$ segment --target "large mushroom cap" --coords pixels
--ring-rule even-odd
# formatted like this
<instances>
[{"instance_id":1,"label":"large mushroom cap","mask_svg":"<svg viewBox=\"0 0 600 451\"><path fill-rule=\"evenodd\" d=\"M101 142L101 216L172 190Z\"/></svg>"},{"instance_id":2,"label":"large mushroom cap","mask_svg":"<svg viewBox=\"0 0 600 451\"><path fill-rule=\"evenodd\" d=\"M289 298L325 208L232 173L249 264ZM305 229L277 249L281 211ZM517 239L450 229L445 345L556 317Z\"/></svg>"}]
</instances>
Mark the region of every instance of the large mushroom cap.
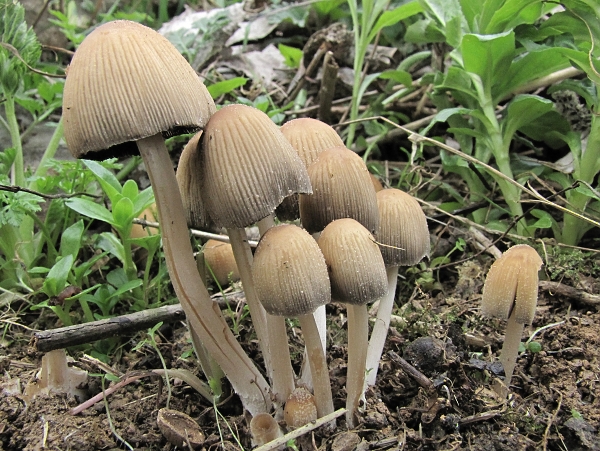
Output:
<instances>
[{"instance_id":1,"label":"large mushroom cap","mask_svg":"<svg viewBox=\"0 0 600 451\"><path fill-rule=\"evenodd\" d=\"M298 118L287 122L280 128L286 138L296 150L306 167L310 166L318 157L320 152L331 147L335 147L344 146L344 142L333 128L327 124L319 120L311 118Z\"/></svg>"},{"instance_id":2,"label":"large mushroom cap","mask_svg":"<svg viewBox=\"0 0 600 451\"><path fill-rule=\"evenodd\" d=\"M255 108L244 105L229 105L222 108L212 116L205 128L201 141L205 179L205 203L211 219L220 227L235 228L246 227L270 215L285 197L297 192L308 193L312 191L306 169L296 152L277 127L266 114Z\"/></svg>"},{"instance_id":3,"label":"large mushroom cap","mask_svg":"<svg viewBox=\"0 0 600 451\"><path fill-rule=\"evenodd\" d=\"M321 232L332 220L344 218L352 218L358 221L372 233L377 231L379 224L379 215L377 207L376 194L367 168L362 158L352 151L344 147L334 147L321 152L317 160L309 166L308 172L313 189L313 195L300 195L300 215L303 226L311 233Z\"/></svg>"},{"instance_id":4,"label":"large mushroom cap","mask_svg":"<svg viewBox=\"0 0 600 451\"><path fill-rule=\"evenodd\" d=\"M426 217L417 201L410 195L400 190L393 188L381 190L376 194L380 220L379 229L376 235L377 239L381 244L381 253L387 266L405 266L417 264L423 257L430 255L430 237Z\"/></svg>"},{"instance_id":5,"label":"large mushroom cap","mask_svg":"<svg viewBox=\"0 0 600 451\"><path fill-rule=\"evenodd\" d=\"M375 301L385 295L387 291L387 277L384 262L378 246L373 237L365 227L355 220L350 218L346 218L333 221L325 227L318 240L318 244L325 258L329 272L332 290L332 298L337 301L350 304L360 305Z\"/></svg>"},{"instance_id":6,"label":"large mushroom cap","mask_svg":"<svg viewBox=\"0 0 600 451\"><path fill-rule=\"evenodd\" d=\"M484 283L481 314L507 320L514 308L515 321L522 324L530 324L533 319L537 302L539 281L538 274L543 262L536 250L526 244L513 246L509 249L497 260L491 266Z\"/></svg>"},{"instance_id":7,"label":"large mushroom cap","mask_svg":"<svg viewBox=\"0 0 600 451\"><path fill-rule=\"evenodd\" d=\"M330 302L331 296L329 279L324 258L315 240L304 230L294 225L281 225L269 229L262 237L256 250L252 267L252 274L258 296L266 311L271 315L292 317L310 314L319 307Z\"/></svg>"},{"instance_id":8,"label":"large mushroom cap","mask_svg":"<svg viewBox=\"0 0 600 451\"><path fill-rule=\"evenodd\" d=\"M68 148L76 158L102 159L117 155L138 153L136 147L131 142L161 133L166 137L195 131L202 128L215 109L214 103L205 87L193 69L168 40L150 28L131 21L119 20L101 25L88 35L76 52L70 64L64 89L63 105L64 133Z\"/></svg>"}]
</instances>

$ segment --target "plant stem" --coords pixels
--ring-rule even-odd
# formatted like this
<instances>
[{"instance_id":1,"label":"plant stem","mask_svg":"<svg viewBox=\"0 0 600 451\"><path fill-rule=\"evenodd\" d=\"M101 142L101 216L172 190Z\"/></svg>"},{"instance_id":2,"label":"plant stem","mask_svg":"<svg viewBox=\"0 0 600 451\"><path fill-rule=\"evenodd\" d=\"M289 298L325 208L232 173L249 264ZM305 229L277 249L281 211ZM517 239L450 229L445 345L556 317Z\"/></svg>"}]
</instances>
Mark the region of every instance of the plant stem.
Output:
<instances>
[{"instance_id":1,"label":"plant stem","mask_svg":"<svg viewBox=\"0 0 600 451\"><path fill-rule=\"evenodd\" d=\"M518 354L518 350L522 334L524 328L524 324L519 323L516 321L515 308L513 310L508 318L504 342L500 356L500 360L503 366L505 374L505 385L509 387L516 364Z\"/></svg>"},{"instance_id":2,"label":"plant stem","mask_svg":"<svg viewBox=\"0 0 600 451\"><path fill-rule=\"evenodd\" d=\"M34 174L35 178L42 177L46 175L48 168L48 163L51 158L54 158L55 155L61 140L63 136L63 120L61 115L61 118L57 124L54 132L39 163L37 168ZM29 188L33 190L37 190L37 184L34 180L30 185Z\"/></svg>"},{"instance_id":3,"label":"plant stem","mask_svg":"<svg viewBox=\"0 0 600 451\"><path fill-rule=\"evenodd\" d=\"M5 112L10 134L12 146L16 151L12 171L11 183L21 187L25 187L25 182L24 165L22 143L18 124L16 116L14 98L11 94L6 94L5 105Z\"/></svg>"}]
</instances>

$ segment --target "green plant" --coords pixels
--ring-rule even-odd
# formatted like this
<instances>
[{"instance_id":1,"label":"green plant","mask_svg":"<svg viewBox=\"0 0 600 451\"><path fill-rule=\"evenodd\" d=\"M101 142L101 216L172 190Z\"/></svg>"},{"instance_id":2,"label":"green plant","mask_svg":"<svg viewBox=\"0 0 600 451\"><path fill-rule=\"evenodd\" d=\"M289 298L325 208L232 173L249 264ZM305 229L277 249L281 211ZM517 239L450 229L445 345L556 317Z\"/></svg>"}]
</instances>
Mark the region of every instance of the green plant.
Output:
<instances>
[{"instance_id":1,"label":"green plant","mask_svg":"<svg viewBox=\"0 0 600 451\"><path fill-rule=\"evenodd\" d=\"M496 204L492 218L497 219L506 212L519 220L517 224L517 233L530 236L536 228L523 217L524 211L520 202L521 192L510 180L526 181L531 171L540 173L542 168L517 165L510 153L516 132L530 133L541 129L565 131L569 129L565 120L552 110L554 104L549 100L536 95L520 94L506 102L511 96L533 81L546 77L570 66L569 59L565 53L568 43L549 41L538 32L537 20L556 5L533 0L518 2L508 0L495 2L421 0L426 17L409 26L406 38L415 42L443 42L453 50L449 53L452 63L445 71L439 70L431 80L434 87L432 98L439 111L431 126L437 122L447 122L462 151L487 164L492 159L505 177L492 174L491 179L483 177L484 167L473 167L459 157L441 153L446 170L458 173L467 183L472 203L486 198L492 183L498 184L507 205L507 210ZM476 221L482 223L486 212L482 209L474 214ZM492 226L507 229L498 220ZM546 220L535 226L551 227Z\"/></svg>"}]
</instances>

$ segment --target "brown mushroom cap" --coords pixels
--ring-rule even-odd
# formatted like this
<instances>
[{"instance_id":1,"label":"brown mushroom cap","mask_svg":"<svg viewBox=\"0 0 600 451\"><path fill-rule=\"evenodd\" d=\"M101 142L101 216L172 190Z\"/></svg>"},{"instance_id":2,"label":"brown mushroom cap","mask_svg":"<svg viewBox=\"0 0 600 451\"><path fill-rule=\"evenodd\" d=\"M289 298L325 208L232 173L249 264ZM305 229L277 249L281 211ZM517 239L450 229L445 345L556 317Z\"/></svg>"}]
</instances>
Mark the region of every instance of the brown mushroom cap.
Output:
<instances>
[{"instance_id":1,"label":"brown mushroom cap","mask_svg":"<svg viewBox=\"0 0 600 451\"><path fill-rule=\"evenodd\" d=\"M426 217L417 201L410 195L398 189L391 188L379 191L376 195L380 218L379 229L376 235L377 241L381 243L381 253L387 266L405 266L417 264L423 257L430 255L430 237Z\"/></svg>"},{"instance_id":2,"label":"brown mushroom cap","mask_svg":"<svg viewBox=\"0 0 600 451\"><path fill-rule=\"evenodd\" d=\"M278 423L272 416L266 413L261 413L254 416L250 422L250 429L253 445L258 447L270 442L283 435Z\"/></svg>"},{"instance_id":3,"label":"brown mushroom cap","mask_svg":"<svg viewBox=\"0 0 600 451\"><path fill-rule=\"evenodd\" d=\"M177 181L181 195L188 226L201 229L209 228L213 225L207 213L203 197L203 181L202 160L199 145L199 141L203 131L200 131L191 138L182 151L178 164L176 175Z\"/></svg>"},{"instance_id":4,"label":"brown mushroom cap","mask_svg":"<svg viewBox=\"0 0 600 451\"><path fill-rule=\"evenodd\" d=\"M284 419L288 427L294 429L298 428L317 420L318 417L316 405L314 397L308 390L302 387L299 387L294 390L287 399L284 410Z\"/></svg>"},{"instance_id":5,"label":"brown mushroom cap","mask_svg":"<svg viewBox=\"0 0 600 451\"><path fill-rule=\"evenodd\" d=\"M521 324L530 324L533 319L537 302L539 281L538 274L543 262L536 250L526 244L512 246L497 260L492 264L486 278L483 289L481 314L507 320L514 308L515 321Z\"/></svg>"},{"instance_id":6,"label":"brown mushroom cap","mask_svg":"<svg viewBox=\"0 0 600 451\"><path fill-rule=\"evenodd\" d=\"M310 193L311 189L306 169L295 151L278 128L266 114L257 109L244 105L227 105L212 116L205 128L201 141L205 179L205 204L211 218L217 226L231 228L241 228L250 225L272 213L285 197L296 192Z\"/></svg>"},{"instance_id":7,"label":"brown mushroom cap","mask_svg":"<svg viewBox=\"0 0 600 451\"><path fill-rule=\"evenodd\" d=\"M320 152L331 147L335 147L344 146L344 142L333 128L327 124L319 120L311 118L299 118L287 122L281 127L281 131L296 150L307 168L318 158Z\"/></svg>"},{"instance_id":8,"label":"brown mushroom cap","mask_svg":"<svg viewBox=\"0 0 600 451\"><path fill-rule=\"evenodd\" d=\"M279 225L268 230L261 239L256 250L252 267L252 273L255 286L258 296L266 311L271 315L293 317L312 313L316 308L329 302L331 298L329 279L324 258L315 240L304 230L294 225Z\"/></svg>"},{"instance_id":9,"label":"brown mushroom cap","mask_svg":"<svg viewBox=\"0 0 600 451\"><path fill-rule=\"evenodd\" d=\"M210 267L216 279L221 286L228 285L230 280L235 281L240 279L238 268L234 256L231 244L211 239L204 244L204 257L205 261Z\"/></svg>"},{"instance_id":10,"label":"brown mushroom cap","mask_svg":"<svg viewBox=\"0 0 600 451\"><path fill-rule=\"evenodd\" d=\"M376 194L367 168L362 158L352 151L344 147L334 147L321 152L317 160L309 166L308 172L313 190L313 195L300 194L300 215L303 226L311 233L321 232L332 220L344 218L352 218L364 225L372 234L377 231L379 224L379 215L377 207Z\"/></svg>"},{"instance_id":11,"label":"brown mushroom cap","mask_svg":"<svg viewBox=\"0 0 600 451\"><path fill-rule=\"evenodd\" d=\"M329 272L332 290L332 299L345 303L360 305L375 301L385 295L387 291L387 277L385 267L381 253L373 237L365 227L355 220L350 218L346 218L333 221L325 227L318 240L318 244L325 258Z\"/></svg>"},{"instance_id":12,"label":"brown mushroom cap","mask_svg":"<svg viewBox=\"0 0 600 451\"><path fill-rule=\"evenodd\" d=\"M150 28L131 21L118 20L98 26L82 43L76 52L69 67L64 89L63 105L64 133L68 148L76 158L104 159L113 156L138 153L134 141L161 133L166 137L195 131L202 128L215 109L212 98L194 70L168 40Z\"/></svg>"}]
</instances>

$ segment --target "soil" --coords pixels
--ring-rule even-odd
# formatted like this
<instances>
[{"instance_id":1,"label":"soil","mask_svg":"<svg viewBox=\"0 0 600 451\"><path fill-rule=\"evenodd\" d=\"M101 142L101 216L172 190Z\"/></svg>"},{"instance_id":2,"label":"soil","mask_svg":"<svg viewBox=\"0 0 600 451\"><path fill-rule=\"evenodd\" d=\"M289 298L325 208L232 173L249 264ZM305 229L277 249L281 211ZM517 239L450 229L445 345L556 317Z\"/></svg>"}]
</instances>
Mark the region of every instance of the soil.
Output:
<instances>
[{"instance_id":1,"label":"soil","mask_svg":"<svg viewBox=\"0 0 600 451\"><path fill-rule=\"evenodd\" d=\"M378 449L434 450L464 449L477 450L600 450L600 357L600 314L593 308L541 291L534 324L526 328L523 340L542 327L533 339L542 345L540 352L525 351L520 355L507 400L502 397L502 369L495 359L502 344L504 321L484 319L478 313L483 278L492 259L483 255L440 271L430 289L415 283L415 274L405 270L397 295L396 320L389 335L376 386L369 389L359 415L359 426L349 432L342 417L332 434L317 429L301 442L303 449L357 450ZM40 395L27 404L16 387L34 379L41 357L27 346L32 332L7 322L0 363L3 373L0 401L0 449L8 451L48 449L65 450L134 449L163 450L176 449L162 435L156 423L158 410L167 405L168 393L160 378L141 378L76 416L68 412L79 403L74 397L60 394ZM252 449L247 418L236 395L225 395L216 407L180 380L173 381L168 407L192 416L205 435L204 449ZM328 306L329 360L335 408L345 407L346 331L344 306L335 303ZM132 349L148 336L142 333L123 340L109 363L116 375L131 375L163 366L154 347L147 345ZM186 328L181 324L165 325L158 331L158 348L168 368L185 368L202 375L190 352L191 346ZM241 322L239 339L258 365L262 364L250 322ZM300 369L303 344L300 330L289 322L294 369ZM77 366L96 374L103 372L82 354L91 350L83 347L71 351ZM399 355L432 383L432 388L424 388L399 364ZM91 396L102 391L100 378L91 376L87 388ZM54 320L45 312L32 323L40 329Z\"/></svg>"}]
</instances>

